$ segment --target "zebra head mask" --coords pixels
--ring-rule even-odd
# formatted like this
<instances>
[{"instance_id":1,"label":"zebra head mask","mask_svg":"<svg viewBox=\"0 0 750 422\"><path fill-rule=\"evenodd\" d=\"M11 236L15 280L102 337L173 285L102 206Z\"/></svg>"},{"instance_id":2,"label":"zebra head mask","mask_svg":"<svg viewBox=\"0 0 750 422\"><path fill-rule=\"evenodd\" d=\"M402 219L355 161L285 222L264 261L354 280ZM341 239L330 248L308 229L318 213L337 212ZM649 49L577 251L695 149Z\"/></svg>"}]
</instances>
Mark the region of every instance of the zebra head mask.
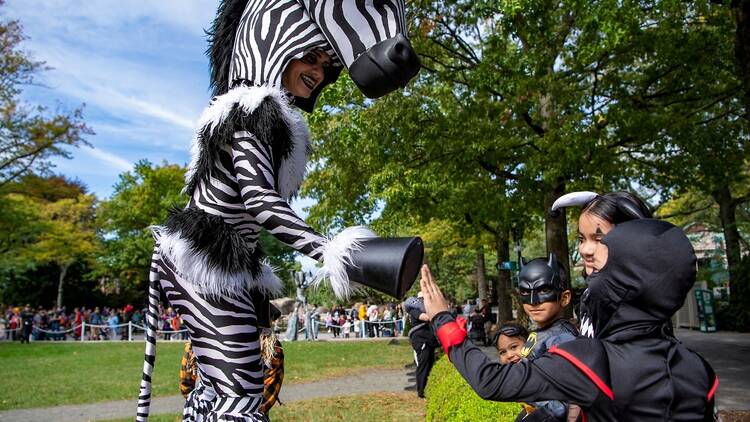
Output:
<instances>
[{"instance_id":1,"label":"zebra head mask","mask_svg":"<svg viewBox=\"0 0 750 422\"><path fill-rule=\"evenodd\" d=\"M404 0L223 0L209 34L210 46L208 50L211 66L213 94L220 95L239 84L281 86L283 69L294 59L301 59L309 50L323 50L332 58L332 65L324 69L325 76L308 98L295 97L295 105L306 111L311 111L319 94L324 87L336 80L343 66L349 70L351 78L363 93L370 98L377 98L406 85L417 73L420 67L419 59L405 35L406 31Z\"/></svg>"}]
</instances>

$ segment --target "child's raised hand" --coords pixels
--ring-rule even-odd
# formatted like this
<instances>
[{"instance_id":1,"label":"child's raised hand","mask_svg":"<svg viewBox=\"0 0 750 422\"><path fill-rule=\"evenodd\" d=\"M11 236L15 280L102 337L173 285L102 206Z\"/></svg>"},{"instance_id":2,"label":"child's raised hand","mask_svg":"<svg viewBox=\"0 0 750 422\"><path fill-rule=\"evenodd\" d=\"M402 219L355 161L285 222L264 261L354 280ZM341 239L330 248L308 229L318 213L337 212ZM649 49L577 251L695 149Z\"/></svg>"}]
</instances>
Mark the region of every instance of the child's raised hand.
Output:
<instances>
[{"instance_id":1,"label":"child's raised hand","mask_svg":"<svg viewBox=\"0 0 750 422\"><path fill-rule=\"evenodd\" d=\"M449 310L448 302L447 302L439 288L434 281L428 266L426 264L421 267L421 277L420 284L425 306L425 312L430 320L438 313Z\"/></svg>"}]
</instances>

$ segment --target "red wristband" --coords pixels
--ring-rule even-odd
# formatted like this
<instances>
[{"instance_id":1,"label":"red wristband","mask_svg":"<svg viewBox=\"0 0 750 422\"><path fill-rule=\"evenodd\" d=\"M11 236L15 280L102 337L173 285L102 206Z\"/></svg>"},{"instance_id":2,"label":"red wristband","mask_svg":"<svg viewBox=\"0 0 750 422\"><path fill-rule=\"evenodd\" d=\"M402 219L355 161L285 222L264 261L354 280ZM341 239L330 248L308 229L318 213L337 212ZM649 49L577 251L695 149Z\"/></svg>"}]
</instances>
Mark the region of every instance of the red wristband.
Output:
<instances>
[{"instance_id":1,"label":"red wristband","mask_svg":"<svg viewBox=\"0 0 750 422\"><path fill-rule=\"evenodd\" d=\"M468 320L463 316L462 315L458 315L455 320L461 330L462 329L463 331L467 331Z\"/></svg>"},{"instance_id":2,"label":"red wristband","mask_svg":"<svg viewBox=\"0 0 750 422\"><path fill-rule=\"evenodd\" d=\"M467 332L456 321L452 321L441 326L437 331L437 336L443 348L445 353L450 359L449 354L450 348L454 346L462 343L467 336Z\"/></svg>"}]
</instances>

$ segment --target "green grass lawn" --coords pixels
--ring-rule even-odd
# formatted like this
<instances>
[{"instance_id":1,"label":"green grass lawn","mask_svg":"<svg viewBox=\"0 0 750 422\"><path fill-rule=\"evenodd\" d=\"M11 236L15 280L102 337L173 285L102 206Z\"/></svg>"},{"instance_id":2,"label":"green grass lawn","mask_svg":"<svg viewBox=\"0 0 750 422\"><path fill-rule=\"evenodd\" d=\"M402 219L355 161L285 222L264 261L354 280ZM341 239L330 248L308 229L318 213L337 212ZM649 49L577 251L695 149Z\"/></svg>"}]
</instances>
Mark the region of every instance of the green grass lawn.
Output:
<instances>
[{"instance_id":1,"label":"green grass lawn","mask_svg":"<svg viewBox=\"0 0 750 422\"><path fill-rule=\"evenodd\" d=\"M291 402L282 406L276 405L271 409L269 416L272 421L299 422L332 422L347 421L370 422L416 422L425 420L424 401L416 397L415 393L376 393L360 396L338 397ZM155 422L179 422L183 419L180 414L150 415L149 420ZM122 419L110 422L125 422L131 419Z\"/></svg>"},{"instance_id":2,"label":"green grass lawn","mask_svg":"<svg viewBox=\"0 0 750 422\"><path fill-rule=\"evenodd\" d=\"M114 400L132 399L136 402L142 369L144 346L142 342L124 343L64 343L40 342L27 345L0 343L0 361L3 367L4 389L7 393L0 398L0 410L86 403ZM341 375L357 371L380 368L398 368L412 359L412 351L407 340L401 340L398 346L379 341L325 342L285 342L285 383L312 381ZM179 367L183 349L183 343L158 342L153 386L154 396L179 394Z\"/></svg>"}]
</instances>

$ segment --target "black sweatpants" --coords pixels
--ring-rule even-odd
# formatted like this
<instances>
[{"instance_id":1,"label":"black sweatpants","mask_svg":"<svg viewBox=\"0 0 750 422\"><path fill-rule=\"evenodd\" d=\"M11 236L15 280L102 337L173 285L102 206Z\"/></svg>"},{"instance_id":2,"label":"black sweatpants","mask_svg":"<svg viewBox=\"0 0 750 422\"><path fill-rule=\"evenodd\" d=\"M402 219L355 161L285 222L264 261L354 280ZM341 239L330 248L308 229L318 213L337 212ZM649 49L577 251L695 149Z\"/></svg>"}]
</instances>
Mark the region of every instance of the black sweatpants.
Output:
<instances>
[{"instance_id":1,"label":"black sweatpants","mask_svg":"<svg viewBox=\"0 0 750 422\"><path fill-rule=\"evenodd\" d=\"M424 397L424 391L427 384L428 377L435 361L435 350L439 344L431 329L427 326L419 329L415 332L410 332L410 340L415 353L416 372L417 392L419 397Z\"/></svg>"}]
</instances>

